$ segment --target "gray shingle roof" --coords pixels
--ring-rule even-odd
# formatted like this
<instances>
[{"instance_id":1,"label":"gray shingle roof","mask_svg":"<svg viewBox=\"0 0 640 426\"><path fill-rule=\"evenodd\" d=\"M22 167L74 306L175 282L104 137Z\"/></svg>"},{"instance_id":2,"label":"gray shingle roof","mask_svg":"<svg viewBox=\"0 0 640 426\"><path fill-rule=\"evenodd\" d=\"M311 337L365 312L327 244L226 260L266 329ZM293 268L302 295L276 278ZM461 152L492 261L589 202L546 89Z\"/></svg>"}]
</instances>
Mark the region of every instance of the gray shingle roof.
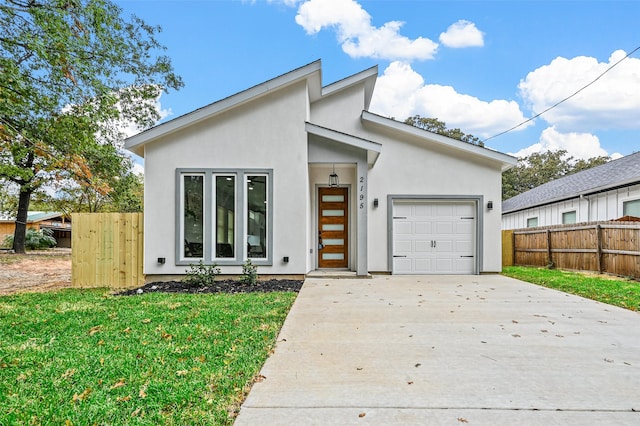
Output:
<instances>
[{"instance_id":1,"label":"gray shingle roof","mask_svg":"<svg viewBox=\"0 0 640 426\"><path fill-rule=\"evenodd\" d=\"M590 194L615 187L629 185L640 181L640 151L636 153L614 160L602 165L551 181L504 201L502 205L503 214L542 205Z\"/></svg>"}]
</instances>

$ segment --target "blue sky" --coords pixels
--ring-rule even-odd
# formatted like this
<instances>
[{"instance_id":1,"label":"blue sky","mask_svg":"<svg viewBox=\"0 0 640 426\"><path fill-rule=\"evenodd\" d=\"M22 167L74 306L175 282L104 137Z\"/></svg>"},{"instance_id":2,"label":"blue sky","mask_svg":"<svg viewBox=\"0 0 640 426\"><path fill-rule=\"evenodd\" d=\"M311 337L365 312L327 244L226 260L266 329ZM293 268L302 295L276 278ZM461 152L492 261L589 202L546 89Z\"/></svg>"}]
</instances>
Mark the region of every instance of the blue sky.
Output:
<instances>
[{"instance_id":1,"label":"blue sky","mask_svg":"<svg viewBox=\"0 0 640 426\"><path fill-rule=\"evenodd\" d=\"M186 85L182 90L161 96L160 103L169 120L321 58L323 66L323 84L328 84L378 64L379 75L370 111L401 120L416 114L438 119L484 139L507 130L587 85L640 44L638 25L640 1L549 1L321 0L116 0L126 14L134 13L149 23L163 27L159 38ZM487 141L486 146L518 156L549 149L565 149L578 159L600 155L628 155L640 148L640 49L569 101L516 130Z\"/></svg>"}]
</instances>

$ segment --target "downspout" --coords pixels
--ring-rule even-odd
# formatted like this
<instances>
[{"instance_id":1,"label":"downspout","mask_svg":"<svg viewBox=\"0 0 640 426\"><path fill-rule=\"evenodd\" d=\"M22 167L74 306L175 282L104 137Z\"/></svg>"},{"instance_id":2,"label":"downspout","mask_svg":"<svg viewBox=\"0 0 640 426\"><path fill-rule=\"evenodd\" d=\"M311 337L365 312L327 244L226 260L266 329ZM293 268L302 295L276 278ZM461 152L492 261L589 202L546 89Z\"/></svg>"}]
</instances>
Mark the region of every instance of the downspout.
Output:
<instances>
[{"instance_id":1,"label":"downspout","mask_svg":"<svg viewBox=\"0 0 640 426\"><path fill-rule=\"evenodd\" d=\"M581 196L579 196L581 200L586 200L587 202L587 222L591 222L591 205L589 196L586 196L582 194L579 195Z\"/></svg>"}]
</instances>

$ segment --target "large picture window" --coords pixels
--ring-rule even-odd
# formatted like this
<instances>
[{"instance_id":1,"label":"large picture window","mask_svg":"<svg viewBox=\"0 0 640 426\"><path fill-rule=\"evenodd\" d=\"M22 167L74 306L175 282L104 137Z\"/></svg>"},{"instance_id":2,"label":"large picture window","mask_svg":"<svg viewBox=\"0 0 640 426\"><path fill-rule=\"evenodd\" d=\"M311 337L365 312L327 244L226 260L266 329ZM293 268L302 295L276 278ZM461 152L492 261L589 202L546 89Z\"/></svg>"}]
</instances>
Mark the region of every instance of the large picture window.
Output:
<instances>
[{"instance_id":1,"label":"large picture window","mask_svg":"<svg viewBox=\"0 0 640 426\"><path fill-rule=\"evenodd\" d=\"M255 265L268 265L272 264L271 241L272 214L270 205L272 193L271 170L215 169L192 170L192 169L176 171L179 190L176 199L180 203L177 207L178 217L176 236L178 242L177 249L176 263L183 265L192 264L194 259L202 260L205 264L238 265L251 258Z\"/></svg>"}]
</instances>

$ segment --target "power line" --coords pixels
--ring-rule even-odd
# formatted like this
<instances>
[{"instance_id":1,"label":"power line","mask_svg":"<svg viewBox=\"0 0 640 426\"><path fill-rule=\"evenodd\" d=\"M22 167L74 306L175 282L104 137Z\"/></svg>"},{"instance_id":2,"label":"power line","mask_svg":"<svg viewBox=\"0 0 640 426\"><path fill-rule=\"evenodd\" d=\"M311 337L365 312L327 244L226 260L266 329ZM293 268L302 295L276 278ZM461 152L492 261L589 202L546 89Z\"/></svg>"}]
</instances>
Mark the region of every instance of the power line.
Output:
<instances>
[{"instance_id":1,"label":"power line","mask_svg":"<svg viewBox=\"0 0 640 426\"><path fill-rule=\"evenodd\" d=\"M522 126L527 123L532 121L539 117L545 113L555 108L561 104L572 98L587 88L592 85L607 73L620 63L625 60L634 53L639 50L640 50L640 46L638 46L624 57L612 65L599 75L595 79L572 94L561 100L543 111L520 123L508 129L497 134L487 138L482 141L484 143L489 140L510 132Z\"/></svg>"}]
</instances>

